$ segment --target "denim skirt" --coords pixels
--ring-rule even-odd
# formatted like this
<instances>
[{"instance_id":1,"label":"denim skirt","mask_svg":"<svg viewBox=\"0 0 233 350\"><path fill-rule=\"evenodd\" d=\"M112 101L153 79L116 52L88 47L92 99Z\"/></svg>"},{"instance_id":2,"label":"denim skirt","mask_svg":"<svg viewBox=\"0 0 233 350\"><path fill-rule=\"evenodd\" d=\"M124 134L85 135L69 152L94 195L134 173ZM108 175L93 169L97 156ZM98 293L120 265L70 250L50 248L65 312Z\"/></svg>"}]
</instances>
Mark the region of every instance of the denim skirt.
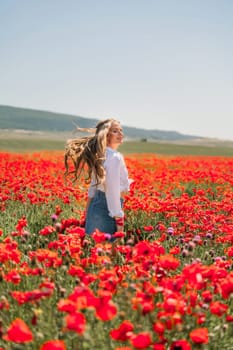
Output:
<instances>
[{"instance_id":1,"label":"denim skirt","mask_svg":"<svg viewBox=\"0 0 233 350\"><path fill-rule=\"evenodd\" d=\"M99 190L97 190L94 197L93 198L90 203L88 210L86 214L86 219L85 230L86 234L91 234L96 230L94 229L99 229L100 232L111 234L115 233L117 229L115 219L109 216L109 211L107 205L106 197L104 192Z\"/></svg>"}]
</instances>

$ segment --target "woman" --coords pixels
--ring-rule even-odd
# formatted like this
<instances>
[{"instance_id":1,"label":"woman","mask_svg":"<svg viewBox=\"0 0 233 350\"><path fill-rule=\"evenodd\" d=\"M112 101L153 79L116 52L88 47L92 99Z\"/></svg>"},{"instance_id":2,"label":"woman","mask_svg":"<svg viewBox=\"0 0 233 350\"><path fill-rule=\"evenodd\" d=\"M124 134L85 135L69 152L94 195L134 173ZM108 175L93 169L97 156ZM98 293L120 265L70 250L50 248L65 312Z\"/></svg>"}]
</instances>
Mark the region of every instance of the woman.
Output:
<instances>
[{"instance_id":1,"label":"woman","mask_svg":"<svg viewBox=\"0 0 233 350\"><path fill-rule=\"evenodd\" d=\"M77 181L81 174L86 168L88 176L86 180L89 185L87 202L86 207L86 217L85 230L87 234L92 234L97 228L102 232L112 234L118 231L124 231L124 212L122 206L122 193L128 191L130 186L131 181L128 177L128 172L122 154L117 151L118 147L123 143L123 132L119 121L112 119L108 119L99 122L96 126L94 135L72 140L68 140L65 157L66 175L70 174L68 167L68 158L71 157L74 163L75 168L73 172ZM92 131L92 129L83 129L79 128L78 131Z\"/></svg>"}]
</instances>

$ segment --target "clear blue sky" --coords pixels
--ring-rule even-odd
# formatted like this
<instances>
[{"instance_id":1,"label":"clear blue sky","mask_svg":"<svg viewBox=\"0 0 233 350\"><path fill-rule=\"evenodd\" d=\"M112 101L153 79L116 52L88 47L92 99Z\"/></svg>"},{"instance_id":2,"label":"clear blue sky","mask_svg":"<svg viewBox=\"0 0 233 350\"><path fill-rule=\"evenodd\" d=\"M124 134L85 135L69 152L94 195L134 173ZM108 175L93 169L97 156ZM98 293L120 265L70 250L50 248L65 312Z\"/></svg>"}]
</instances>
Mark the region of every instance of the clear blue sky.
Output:
<instances>
[{"instance_id":1,"label":"clear blue sky","mask_svg":"<svg viewBox=\"0 0 233 350\"><path fill-rule=\"evenodd\" d=\"M107 117L115 117L125 125L151 129L174 130L182 133L233 140L233 0L228 0L0 0L0 104L39 109L77 115L89 118L103 119Z\"/></svg>"}]
</instances>

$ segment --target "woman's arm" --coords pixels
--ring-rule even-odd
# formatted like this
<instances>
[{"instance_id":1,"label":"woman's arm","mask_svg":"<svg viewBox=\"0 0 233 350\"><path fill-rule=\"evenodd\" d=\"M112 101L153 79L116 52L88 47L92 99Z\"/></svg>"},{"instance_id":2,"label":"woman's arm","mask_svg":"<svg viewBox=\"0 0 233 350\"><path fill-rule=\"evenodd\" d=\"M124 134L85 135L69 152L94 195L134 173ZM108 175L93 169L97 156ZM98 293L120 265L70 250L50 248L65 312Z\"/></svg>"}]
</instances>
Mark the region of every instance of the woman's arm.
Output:
<instances>
[{"instance_id":1,"label":"woman's arm","mask_svg":"<svg viewBox=\"0 0 233 350\"><path fill-rule=\"evenodd\" d=\"M107 204L110 216L114 218L116 222L116 227L117 231L124 231L124 214L121 203L121 188L120 184L121 170L121 161L120 157L113 157L106 165L105 193L106 195Z\"/></svg>"},{"instance_id":2,"label":"woman's arm","mask_svg":"<svg viewBox=\"0 0 233 350\"><path fill-rule=\"evenodd\" d=\"M109 214L112 217L123 217L124 213L121 206L121 202L120 197L121 199L120 184L120 161L119 157L113 157L106 163L106 167L105 190L106 197Z\"/></svg>"}]
</instances>

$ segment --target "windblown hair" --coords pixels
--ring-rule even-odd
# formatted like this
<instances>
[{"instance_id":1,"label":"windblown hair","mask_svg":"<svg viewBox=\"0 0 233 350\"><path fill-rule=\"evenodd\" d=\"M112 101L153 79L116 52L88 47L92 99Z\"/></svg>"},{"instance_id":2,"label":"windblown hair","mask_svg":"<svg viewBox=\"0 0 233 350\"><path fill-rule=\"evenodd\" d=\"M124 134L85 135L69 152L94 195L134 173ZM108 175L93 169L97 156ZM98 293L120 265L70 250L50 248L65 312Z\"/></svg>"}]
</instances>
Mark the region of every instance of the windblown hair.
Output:
<instances>
[{"instance_id":1,"label":"windblown hair","mask_svg":"<svg viewBox=\"0 0 233 350\"><path fill-rule=\"evenodd\" d=\"M74 177L74 182L78 179L85 170L87 171L86 183L90 183L93 174L98 184L104 179L105 175L103 164L105 157L105 152L107 144L107 136L111 127L112 123L119 123L114 119L106 119L98 123L94 129L84 128L77 128L77 131L86 132L95 132L95 134L91 136L86 136L78 138L67 140L64 158L65 168L66 168L65 175L66 177L72 174ZM74 166L74 170L70 171L69 168L69 162L70 158L72 161Z\"/></svg>"}]
</instances>

